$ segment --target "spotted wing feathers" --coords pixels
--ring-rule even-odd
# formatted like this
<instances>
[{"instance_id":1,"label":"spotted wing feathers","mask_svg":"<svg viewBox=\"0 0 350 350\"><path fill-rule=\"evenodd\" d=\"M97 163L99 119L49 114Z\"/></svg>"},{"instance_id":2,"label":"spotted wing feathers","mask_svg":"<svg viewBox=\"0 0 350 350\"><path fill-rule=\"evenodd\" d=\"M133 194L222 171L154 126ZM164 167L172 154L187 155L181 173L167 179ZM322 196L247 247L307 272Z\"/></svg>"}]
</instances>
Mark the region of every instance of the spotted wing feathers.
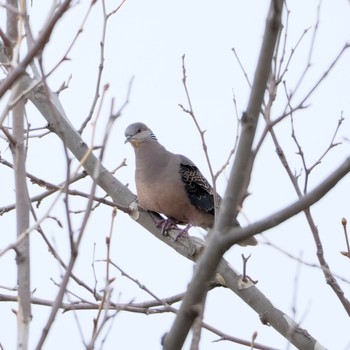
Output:
<instances>
[{"instance_id":1,"label":"spotted wing feathers","mask_svg":"<svg viewBox=\"0 0 350 350\"><path fill-rule=\"evenodd\" d=\"M180 169L179 171L187 193L190 200L193 205L199 209L207 213L214 215L214 208L215 206L214 201L213 188L192 161L184 156L180 155L181 160L180 163Z\"/></svg>"}]
</instances>

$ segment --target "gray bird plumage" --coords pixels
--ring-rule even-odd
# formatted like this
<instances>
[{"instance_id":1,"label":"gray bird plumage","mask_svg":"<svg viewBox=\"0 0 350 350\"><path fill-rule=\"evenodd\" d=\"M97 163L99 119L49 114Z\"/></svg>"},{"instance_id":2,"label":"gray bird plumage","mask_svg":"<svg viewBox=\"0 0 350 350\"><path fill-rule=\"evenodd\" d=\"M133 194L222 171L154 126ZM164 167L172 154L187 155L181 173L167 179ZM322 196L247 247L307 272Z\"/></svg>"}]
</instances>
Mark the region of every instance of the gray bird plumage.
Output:
<instances>
[{"instance_id":1,"label":"gray bird plumage","mask_svg":"<svg viewBox=\"0 0 350 350\"><path fill-rule=\"evenodd\" d=\"M135 123L128 126L125 132L126 139L124 143L128 142L133 146L135 153L136 168L135 173L135 179L139 204L143 209L164 214L178 224L189 224L207 229L212 227L214 223L215 213L215 205L213 188L192 161L182 155L174 154L166 150L158 141L150 129L144 123ZM253 237L239 243L242 245L256 245L258 241ZM220 204L221 198L217 195L217 204ZM239 225L237 221L235 223Z\"/></svg>"}]
</instances>

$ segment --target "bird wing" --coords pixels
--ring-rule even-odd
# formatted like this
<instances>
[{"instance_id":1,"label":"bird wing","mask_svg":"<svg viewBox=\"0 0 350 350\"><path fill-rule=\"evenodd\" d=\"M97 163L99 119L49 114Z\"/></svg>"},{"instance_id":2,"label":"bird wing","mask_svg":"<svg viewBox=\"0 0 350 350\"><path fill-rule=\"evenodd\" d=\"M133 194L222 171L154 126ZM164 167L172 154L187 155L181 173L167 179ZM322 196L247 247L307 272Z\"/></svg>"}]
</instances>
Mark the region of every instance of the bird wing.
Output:
<instances>
[{"instance_id":1,"label":"bird wing","mask_svg":"<svg viewBox=\"0 0 350 350\"><path fill-rule=\"evenodd\" d=\"M193 162L185 156L179 155L180 159L180 167L179 172L189 198L192 204L199 209L207 213L214 215L215 204L214 201L213 189L212 187Z\"/></svg>"}]
</instances>

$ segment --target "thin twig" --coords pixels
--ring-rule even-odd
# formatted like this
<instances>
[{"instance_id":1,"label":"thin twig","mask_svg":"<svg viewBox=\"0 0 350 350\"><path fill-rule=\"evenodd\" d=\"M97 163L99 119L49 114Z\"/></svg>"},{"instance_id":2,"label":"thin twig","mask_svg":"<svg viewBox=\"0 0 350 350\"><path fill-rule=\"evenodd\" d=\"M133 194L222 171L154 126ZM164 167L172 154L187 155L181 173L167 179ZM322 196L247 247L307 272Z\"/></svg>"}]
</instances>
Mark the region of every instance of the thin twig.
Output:
<instances>
[{"instance_id":1,"label":"thin twig","mask_svg":"<svg viewBox=\"0 0 350 350\"><path fill-rule=\"evenodd\" d=\"M236 59L239 65L240 66L245 78L248 85L251 90L252 86L252 85L250 81L247 73L239 57L235 48L232 48L232 52L233 52Z\"/></svg>"},{"instance_id":2,"label":"thin twig","mask_svg":"<svg viewBox=\"0 0 350 350\"><path fill-rule=\"evenodd\" d=\"M193 277L189 285L188 290L173 324L170 330L164 340L164 350L181 349L197 314L193 308L193 306L204 302L207 294L208 281L212 278L224 253L232 245L223 243L224 236L229 235L227 230L231 227L232 219L232 212L236 212L238 204L241 204L242 194L245 194L249 182L253 164L251 151L253 143L260 111L263 100L270 71L272 58L274 53L276 41L281 23L281 17L283 1L271 0L269 11L267 18L264 36L250 96L245 116L242 121L242 131L240 140L237 149L235 161L228 182L227 189L220 208L218 219L214 226L213 235L197 266Z\"/></svg>"},{"instance_id":3,"label":"thin twig","mask_svg":"<svg viewBox=\"0 0 350 350\"><path fill-rule=\"evenodd\" d=\"M347 222L346 218L343 218L342 220L342 224L344 232L345 239L346 241L347 251L345 252L342 251L341 254L350 258L350 247L348 235L347 228Z\"/></svg>"},{"instance_id":4,"label":"thin twig","mask_svg":"<svg viewBox=\"0 0 350 350\"><path fill-rule=\"evenodd\" d=\"M108 315L108 311L110 303L111 294L112 290L111 285L114 279L111 279L110 274L110 263L109 265L110 257L110 251L114 225L117 211L114 209L112 212L111 222L109 234L106 238L106 265L105 286L103 291L102 298L98 312L96 316L93 321L93 328L91 338L89 344L87 345L87 349L94 349L95 344L98 336L111 319L117 315L116 311L113 315Z\"/></svg>"},{"instance_id":5,"label":"thin twig","mask_svg":"<svg viewBox=\"0 0 350 350\"><path fill-rule=\"evenodd\" d=\"M324 256L322 243L320 239L317 226L314 222L309 207L304 208L304 213L314 238L317 249L317 256L322 267L323 272L326 280L336 294L349 315L350 315L350 303L345 297L343 292L332 273L328 264L326 261ZM287 172L288 175L299 198L304 198L298 184L297 180L291 170L287 160L276 136L273 130L274 129L270 129L270 133L273 139L279 157L283 166Z\"/></svg>"},{"instance_id":6,"label":"thin twig","mask_svg":"<svg viewBox=\"0 0 350 350\"><path fill-rule=\"evenodd\" d=\"M102 36L100 42L100 61L98 67L98 73L95 88L95 92L93 100L91 104L89 112L87 116L79 129L79 134L82 134L87 125L91 119L93 115L98 101L100 97L100 92L103 72L105 59L105 47L107 28L107 23L109 18L120 10L121 6L125 3L126 0L122 0L120 4L111 12L108 15L106 11L105 1L102 1L103 16L102 27ZM93 2L90 3L93 4Z\"/></svg>"},{"instance_id":7,"label":"thin twig","mask_svg":"<svg viewBox=\"0 0 350 350\"><path fill-rule=\"evenodd\" d=\"M189 105L189 109L184 108L180 103L179 105L184 112L190 115L195 124L198 131L200 135L202 143L202 146L210 173L214 195L214 210L218 209L218 199L216 187L216 177L213 170L208 152L208 148L206 143L204 133L205 135L205 130L202 130L196 117L193 109L191 100L187 84L187 79L185 61L185 55L182 55L182 74L183 72L182 81L184 87L188 105Z\"/></svg>"},{"instance_id":8,"label":"thin twig","mask_svg":"<svg viewBox=\"0 0 350 350\"><path fill-rule=\"evenodd\" d=\"M50 19L42 29L36 41L31 50L27 53L23 59L11 73L7 77L2 83L0 87L0 98L10 89L13 84L21 75L25 73L26 68L42 48L46 45L57 22L69 8L71 0L65 0L58 8Z\"/></svg>"},{"instance_id":9,"label":"thin twig","mask_svg":"<svg viewBox=\"0 0 350 350\"><path fill-rule=\"evenodd\" d=\"M277 251L278 251L289 258L303 265L308 267L313 268L320 270L321 270L325 269L320 264L308 262L300 258L295 256L287 251L281 248L274 244L270 241L264 236L264 240L265 240L264 244L271 247ZM348 279L344 277L337 274L333 274L334 276L335 277L345 283L350 284L350 279Z\"/></svg>"}]
</instances>

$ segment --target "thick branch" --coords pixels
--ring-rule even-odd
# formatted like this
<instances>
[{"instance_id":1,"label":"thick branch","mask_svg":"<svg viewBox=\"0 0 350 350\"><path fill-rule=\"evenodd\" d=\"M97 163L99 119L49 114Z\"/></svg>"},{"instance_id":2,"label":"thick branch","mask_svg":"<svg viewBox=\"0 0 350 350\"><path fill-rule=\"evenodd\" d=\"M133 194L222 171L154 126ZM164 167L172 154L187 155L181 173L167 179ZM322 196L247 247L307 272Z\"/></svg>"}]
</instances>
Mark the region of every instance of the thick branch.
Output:
<instances>
[{"instance_id":1,"label":"thick branch","mask_svg":"<svg viewBox=\"0 0 350 350\"><path fill-rule=\"evenodd\" d=\"M222 237L223 243L227 248L231 247L232 245L257 233L263 232L276 226L310 207L317 202L323 197L341 180L350 172L350 156L344 160L344 162L335 170L321 183L313 190L306 195L297 200L292 204L281 210L269 216L262 220L243 228L234 228L226 235Z\"/></svg>"},{"instance_id":2,"label":"thick branch","mask_svg":"<svg viewBox=\"0 0 350 350\"><path fill-rule=\"evenodd\" d=\"M50 127L62 140L66 146L82 164L88 173L95 179L97 183L105 192L109 194L115 203L122 206L127 206L135 200L135 195L125 186L116 179L102 165L82 139L78 132L76 132L66 116L60 103L56 95L39 85L37 85L33 91L28 96L33 103L46 119ZM137 222L145 228L159 239L187 258L196 261L203 250L205 244L202 240L191 237L182 237L175 241L174 240L178 233L177 231L170 232L169 236L164 236L156 226L153 217L149 214L141 211ZM261 294L254 285L243 291L237 289L238 283L240 279L240 274L233 270L224 259L218 267L218 271L225 281L225 285L236 293L241 298L249 304L252 302L252 296L259 298ZM265 305L264 312L270 314L278 315L278 317L272 317L268 320L272 326L278 330L288 339L291 333L290 329L285 333L282 331L287 328L278 326L286 322L284 313L272 307L270 302L266 302L261 305ZM301 332L292 339L296 347L308 349L304 347L306 339L310 339L309 342L315 344L315 340L310 336L305 336L306 332ZM29 91L30 87L35 86L36 82L25 75L21 78L21 82L23 91ZM50 94L49 98L46 94L46 91ZM258 303L257 299L254 303Z\"/></svg>"},{"instance_id":3,"label":"thick branch","mask_svg":"<svg viewBox=\"0 0 350 350\"><path fill-rule=\"evenodd\" d=\"M242 134L237 149L236 157L233 166L226 191L219 212L218 219L215 224L212 238L198 265L185 297L175 320L169 332L166 336L164 342L164 349L168 350L181 349L192 325L197 315L195 311L195 306L204 302L206 296L208 284L214 274L223 254L227 248L220 241L220 237L228 228L232 226L232 213L237 212L237 208L243 199L249 182L254 157L252 152L252 148L259 115L269 75L276 41L281 24L281 16L283 1L279 0L272 0L270 6L262 45L247 110L242 119Z\"/></svg>"},{"instance_id":4,"label":"thick branch","mask_svg":"<svg viewBox=\"0 0 350 350\"><path fill-rule=\"evenodd\" d=\"M59 103L54 94L51 94L51 98L55 99L54 103L43 94L43 90L38 87L29 97L58 135L78 160L84 160L82 164L87 172L96 179L97 183L104 191L110 195L114 202L121 206L127 206L135 200L135 195L100 164L98 160L83 141L79 133L75 131L69 121L61 113L62 107L60 106L52 112L55 104ZM179 231L171 231L168 236L162 235L161 231L156 227L153 216L148 213L141 211L137 222L159 239L185 257L193 261L197 261L205 246L204 241L194 237L175 239ZM263 294L254 286L242 291L237 288L240 278L240 274L231 268L223 258L218 268L218 273L222 276L225 281L225 285L233 291L241 298L250 305L253 297L259 299ZM272 305L269 301L261 305L265 305L264 312L270 314L275 314L269 321L272 326L278 330L287 338L290 336L290 331L283 333L283 329L287 327L281 327L285 321L285 314L276 308L268 309ZM315 344L315 340L309 335L305 336L306 333L301 332L298 337L293 340L295 345L300 348L308 339ZM27 89L35 83L27 76L22 79L23 89ZM262 300L267 300L265 296Z\"/></svg>"},{"instance_id":5,"label":"thick branch","mask_svg":"<svg viewBox=\"0 0 350 350\"><path fill-rule=\"evenodd\" d=\"M220 209L217 227L221 230L226 226L231 226L231 222L232 213L237 211L246 194L250 179L254 157L252 149L256 129L265 91L271 68L271 63L279 30L281 26L281 17L283 1L277 0L272 0L270 6L262 46L248 104L247 109L242 118L242 130L234 162L228 182L223 201Z\"/></svg>"},{"instance_id":6,"label":"thick branch","mask_svg":"<svg viewBox=\"0 0 350 350\"><path fill-rule=\"evenodd\" d=\"M30 208L26 180L26 169L25 165L26 157L26 149L24 139L24 109L25 101L21 98L13 108L13 135L14 144L12 144L12 149L14 161L14 170L16 194L16 211L17 237L22 236L29 226L29 218ZM31 319L31 301L30 278L30 262L29 239L29 235L26 235L15 247L16 252L17 272L18 294L18 303L17 320L18 322L17 349L28 349L29 326ZM16 93L12 93L16 97Z\"/></svg>"}]
</instances>

